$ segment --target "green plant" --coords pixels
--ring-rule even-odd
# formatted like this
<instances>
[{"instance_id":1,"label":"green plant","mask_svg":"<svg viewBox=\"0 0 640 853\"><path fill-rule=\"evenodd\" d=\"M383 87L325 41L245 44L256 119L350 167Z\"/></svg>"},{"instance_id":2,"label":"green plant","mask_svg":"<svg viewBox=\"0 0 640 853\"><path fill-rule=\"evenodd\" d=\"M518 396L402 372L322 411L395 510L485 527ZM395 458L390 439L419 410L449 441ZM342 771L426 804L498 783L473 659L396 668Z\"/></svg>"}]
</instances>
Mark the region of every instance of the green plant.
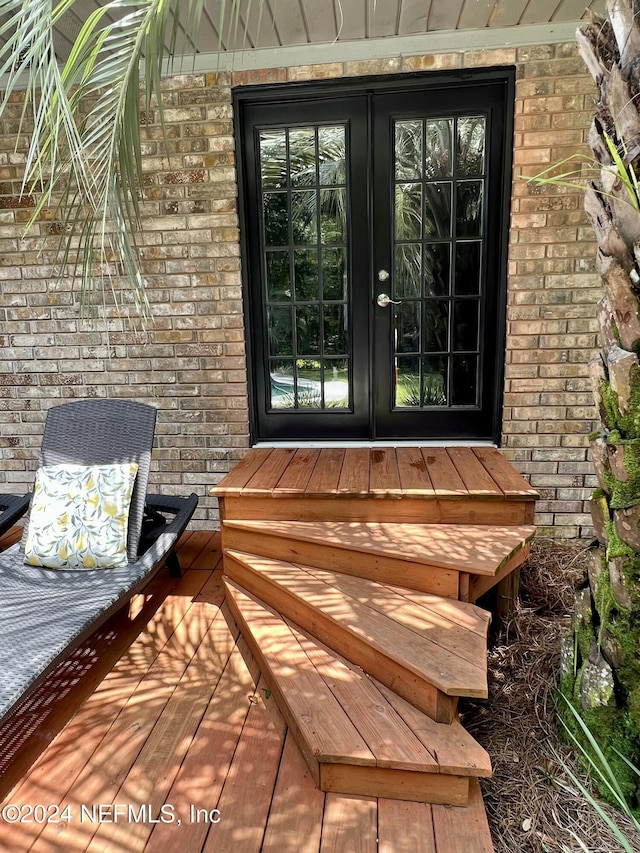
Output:
<instances>
[{"instance_id":1,"label":"green plant","mask_svg":"<svg viewBox=\"0 0 640 853\"><path fill-rule=\"evenodd\" d=\"M598 191L602 196L625 201L640 215L640 185L632 162L626 162L627 153L623 143L623 152L619 151L612 137L604 133L605 143L612 161L610 165L600 163L594 156L582 153L574 153L534 176L518 176L528 182L544 185L550 185L585 190L590 178L600 178L603 170L609 172L616 179L620 181L624 189L623 197L607 192L600 187ZM570 163L579 162L580 168L555 174L555 171Z\"/></svg>"},{"instance_id":2,"label":"green plant","mask_svg":"<svg viewBox=\"0 0 640 853\"><path fill-rule=\"evenodd\" d=\"M566 705L570 720L574 725L570 725L559 716L560 721L568 738L576 749L584 765L597 781L598 787L607 792L607 797L629 820L634 830L640 833L640 819L638 813L634 811L624 795L615 771L605 755L595 736L573 705L564 695L560 694L561 699ZM638 849L607 811L603 807L591 791L561 756L554 750L555 757L565 773L587 801L608 825L619 841L625 853L633 853ZM620 751L612 747L619 757L640 782L640 770ZM575 725L581 737L574 732ZM556 779L557 784L563 785Z\"/></svg>"}]
</instances>

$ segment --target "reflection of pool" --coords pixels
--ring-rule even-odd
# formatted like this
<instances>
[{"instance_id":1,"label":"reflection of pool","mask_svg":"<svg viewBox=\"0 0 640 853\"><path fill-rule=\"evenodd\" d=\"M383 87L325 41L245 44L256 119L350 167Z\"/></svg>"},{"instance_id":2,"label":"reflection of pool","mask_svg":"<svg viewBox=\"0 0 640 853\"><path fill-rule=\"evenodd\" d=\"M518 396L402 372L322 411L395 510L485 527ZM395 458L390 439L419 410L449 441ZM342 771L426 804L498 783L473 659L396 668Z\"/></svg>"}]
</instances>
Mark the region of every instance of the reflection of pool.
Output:
<instances>
[{"instance_id":1,"label":"reflection of pool","mask_svg":"<svg viewBox=\"0 0 640 853\"><path fill-rule=\"evenodd\" d=\"M292 375L270 373L271 385L271 405L293 407L294 391L294 379ZM325 404L340 403L347 405L348 395L348 382L341 380L333 380L324 383L324 394ZM298 377L297 383L298 397L303 400L316 402L319 407L321 403L321 385L320 381Z\"/></svg>"}]
</instances>

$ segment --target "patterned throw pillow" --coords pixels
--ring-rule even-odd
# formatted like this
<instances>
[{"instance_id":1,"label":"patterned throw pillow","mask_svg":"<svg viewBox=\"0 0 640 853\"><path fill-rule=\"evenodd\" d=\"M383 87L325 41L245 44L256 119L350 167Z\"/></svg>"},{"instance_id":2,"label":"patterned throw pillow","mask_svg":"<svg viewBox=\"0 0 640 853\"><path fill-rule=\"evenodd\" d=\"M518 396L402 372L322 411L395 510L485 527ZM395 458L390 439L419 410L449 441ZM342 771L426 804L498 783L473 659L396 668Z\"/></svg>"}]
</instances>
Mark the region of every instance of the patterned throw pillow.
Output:
<instances>
[{"instance_id":1,"label":"patterned throw pillow","mask_svg":"<svg viewBox=\"0 0 640 853\"><path fill-rule=\"evenodd\" d=\"M128 561L126 552L129 509L135 479L138 467L137 463L87 466L75 465L58 465L41 467L37 473L25 548L25 562L30 565L56 569L81 569L110 568L126 565Z\"/></svg>"}]
</instances>

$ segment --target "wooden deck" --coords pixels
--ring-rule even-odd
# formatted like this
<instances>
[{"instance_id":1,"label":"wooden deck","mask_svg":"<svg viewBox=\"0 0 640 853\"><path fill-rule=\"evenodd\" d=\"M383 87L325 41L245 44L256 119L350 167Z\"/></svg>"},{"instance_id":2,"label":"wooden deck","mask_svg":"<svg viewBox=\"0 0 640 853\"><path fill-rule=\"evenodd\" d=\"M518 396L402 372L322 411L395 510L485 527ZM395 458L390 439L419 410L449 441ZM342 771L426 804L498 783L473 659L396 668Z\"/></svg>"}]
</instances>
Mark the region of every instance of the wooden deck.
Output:
<instances>
[{"instance_id":1,"label":"wooden deck","mask_svg":"<svg viewBox=\"0 0 640 853\"><path fill-rule=\"evenodd\" d=\"M15 853L101 851L108 853L213 851L223 853L490 853L492 848L477 780L471 783L469 806L463 808L319 792L229 613L224 598L220 568L221 556L218 534L198 531L184 535L179 558L186 572L179 581L162 572L151 588L67 661L0 732L0 796L6 809L0 822L0 849Z\"/></svg>"}]
</instances>

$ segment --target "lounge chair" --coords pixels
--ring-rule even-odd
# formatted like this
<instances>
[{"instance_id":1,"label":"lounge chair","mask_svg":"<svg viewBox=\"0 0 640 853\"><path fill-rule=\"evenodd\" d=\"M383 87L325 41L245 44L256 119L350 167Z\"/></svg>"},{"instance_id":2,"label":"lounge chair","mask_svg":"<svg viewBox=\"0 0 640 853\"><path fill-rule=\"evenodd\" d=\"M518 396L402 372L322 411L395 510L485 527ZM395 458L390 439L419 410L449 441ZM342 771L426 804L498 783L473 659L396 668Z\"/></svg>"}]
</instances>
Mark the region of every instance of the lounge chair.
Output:
<instances>
[{"instance_id":1,"label":"lounge chair","mask_svg":"<svg viewBox=\"0 0 640 853\"><path fill-rule=\"evenodd\" d=\"M103 466L135 462L138 466L132 491L126 539L126 564L115 568L65 569L34 566L25 564L26 529L21 542L0 553L0 721L6 719L26 696L41 684L49 673L90 635L125 604L165 565L197 506L198 499L195 493L185 498L146 494L157 410L150 406L132 401L81 400L50 408L46 419L39 466ZM152 544L143 554L138 554L146 498L147 503L157 512L173 516L150 537Z\"/></svg>"},{"instance_id":2,"label":"lounge chair","mask_svg":"<svg viewBox=\"0 0 640 853\"><path fill-rule=\"evenodd\" d=\"M30 499L30 493L20 496L12 494L0 494L0 536L4 535L24 514L28 508Z\"/></svg>"}]
</instances>

